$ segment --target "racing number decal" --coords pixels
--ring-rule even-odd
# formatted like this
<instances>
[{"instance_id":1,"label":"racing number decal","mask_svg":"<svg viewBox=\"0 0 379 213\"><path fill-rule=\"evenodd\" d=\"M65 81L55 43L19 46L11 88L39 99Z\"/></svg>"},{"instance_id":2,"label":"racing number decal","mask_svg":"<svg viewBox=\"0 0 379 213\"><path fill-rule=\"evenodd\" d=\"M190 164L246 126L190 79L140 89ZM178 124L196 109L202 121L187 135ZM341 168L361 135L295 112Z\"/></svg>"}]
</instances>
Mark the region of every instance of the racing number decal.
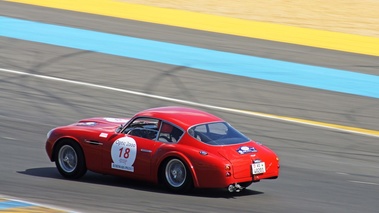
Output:
<instances>
[{"instance_id":1,"label":"racing number decal","mask_svg":"<svg viewBox=\"0 0 379 213\"><path fill-rule=\"evenodd\" d=\"M134 172L134 168L133 165L135 161L137 153L137 145L134 139L129 137L123 137L118 139L113 143L113 144L111 148L111 155L113 163L111 164L111 168L114 169L122 170L132 172Z\"/></svg>"},{"instance_id":2,"label":"racing number decal","mask_svg":"<svg viewBox=\"0 0 379 213\"><path fill-rule=\"evenodd\" d=\"M129 121L128 119L116 118L104 118L106 121L111 122L121 123L125 123Z\"/></svg>"},{"instance_id":3,"label":"racing number decal","mask_svg":"<svg viewBox=\"0 0 379 213\"><path fill-rule=\"evenodd\" d=\"M127 159L129 158L130 148L126 148L124 154L124 158ZM124 148L122 148L124 147L120 148L120 156L119 157L121 158Z\"/></svg>"}]
</instances>

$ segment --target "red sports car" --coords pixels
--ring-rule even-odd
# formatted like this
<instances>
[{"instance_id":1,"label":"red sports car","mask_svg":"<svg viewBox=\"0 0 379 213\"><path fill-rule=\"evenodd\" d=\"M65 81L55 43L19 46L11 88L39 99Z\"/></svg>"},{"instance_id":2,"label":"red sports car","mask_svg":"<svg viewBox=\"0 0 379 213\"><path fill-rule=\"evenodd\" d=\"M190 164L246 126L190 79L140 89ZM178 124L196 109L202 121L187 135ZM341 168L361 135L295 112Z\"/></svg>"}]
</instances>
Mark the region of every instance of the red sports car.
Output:
<instances>
[{"instance_id":1,"label":"red sports car","mask_svg":"<svg viewBox=\"0 0 379 213\"><path fill-rule=\"evenodd\" d=\"M121 176L165 184L169 190L176 192L183 192L193 187L202 188L226 188L231 192L238 192L255 182L265 179L276 179L279 174L279 160L276 154L264 145L253 141L235 129L231 125L220 118L206 112L195 109L182 107L162 107L149 109L140 112L130 119L104 117L84 119L70 125L54 128L47 134L46 151L51 161L55 161L58 170L64 178L74 179L82 177L88 170L99 173Z\"/></svg>"}]
</instances>

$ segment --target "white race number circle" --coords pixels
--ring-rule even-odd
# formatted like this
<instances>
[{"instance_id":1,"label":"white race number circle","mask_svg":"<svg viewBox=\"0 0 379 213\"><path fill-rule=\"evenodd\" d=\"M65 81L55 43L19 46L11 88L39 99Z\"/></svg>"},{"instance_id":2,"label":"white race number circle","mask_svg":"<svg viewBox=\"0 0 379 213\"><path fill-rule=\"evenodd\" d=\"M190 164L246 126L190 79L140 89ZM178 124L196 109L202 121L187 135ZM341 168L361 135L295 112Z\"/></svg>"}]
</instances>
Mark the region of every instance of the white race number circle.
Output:
<instances>
[{"instance_id":1,"label":"white race number circle","mask_svg":"<svg viewBox=\"0 0 379 213\"><path fill-rule=\"evenodd\" d=\"M116 118L112 118L106 117L104 119L109 122L121 123L125 123L129 121L129 119Z\"/></svg>"},{"instance_id":2,"label":"white race number circle","mask_svg":"<svg viewBox=\"0 0 379 213\"><path fill-rule=\"evenodd\" d=\"M134 139L129 137L123 137L118 139L112 144L111 151L111 155L113 163L111 165L112 169L124 170L125 171L134 172L134 168L133 165L135 161L137 153L137 145Z\"/></svg>"}]
</instances>

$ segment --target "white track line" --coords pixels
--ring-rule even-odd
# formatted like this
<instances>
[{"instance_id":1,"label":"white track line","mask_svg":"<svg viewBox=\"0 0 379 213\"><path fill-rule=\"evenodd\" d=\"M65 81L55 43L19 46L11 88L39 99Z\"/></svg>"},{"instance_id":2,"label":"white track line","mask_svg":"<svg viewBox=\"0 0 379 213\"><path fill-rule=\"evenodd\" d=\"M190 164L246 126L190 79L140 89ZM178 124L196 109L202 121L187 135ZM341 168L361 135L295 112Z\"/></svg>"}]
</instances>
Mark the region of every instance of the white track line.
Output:
<instances>
[{"instance_id":1,"label":"white track line","mask_svg":"<svg viewBox=\"0 0 379 213\"><path fill-rule=\"evenodd\" d=\"M344 132L369 136L374 137L379 137L379 131L352 127L340 125L326 123L296 118L282 116L251 111L243 110L212 105L200 103L179 99L156 95L140 92L101 85L90 83L66 79L43 75L35 74L24 72L1 68L0 67L0 71L3 72L26 76L60 82L79 85L96 88L107 90L120 92L139 96L162 100L188 105L206 108L216 110L247 115L257 117L283 121L300 124L311 126L319 127L336 130Z\"/></svg>"},{"instance_id":2,"label":"white track line","mask_svg":"<svg viewBox=\"0 0 379 213\"><path fill-rule=\"evenodd\" d=\"M349 180L348 182L356 183L361 184L371 185L375 185L379 186L379 183L367 182L361 181Z\"/></svg>"}]
</instances>

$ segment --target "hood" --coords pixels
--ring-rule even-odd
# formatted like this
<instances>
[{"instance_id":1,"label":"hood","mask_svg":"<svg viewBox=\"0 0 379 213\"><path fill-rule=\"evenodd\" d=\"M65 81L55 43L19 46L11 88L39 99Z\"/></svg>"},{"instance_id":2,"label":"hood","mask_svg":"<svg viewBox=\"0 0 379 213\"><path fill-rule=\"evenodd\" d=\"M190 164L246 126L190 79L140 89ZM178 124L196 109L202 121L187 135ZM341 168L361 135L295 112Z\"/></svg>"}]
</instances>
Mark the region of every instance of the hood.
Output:
<instances>
[{"instance_id":1,"label":"hood","mask_svg":"<svg viewBox=\"0 0 379 213\"><path fill-rule=\"evenodd\" d=\"M126 118L119 118L99 117L94 117L96 118L91 118L83 119L71 125L72 126L82 127L83 128L96 129L113 130L123 124L127 123L130 119Z\"/></svg>"}]
</instances>

